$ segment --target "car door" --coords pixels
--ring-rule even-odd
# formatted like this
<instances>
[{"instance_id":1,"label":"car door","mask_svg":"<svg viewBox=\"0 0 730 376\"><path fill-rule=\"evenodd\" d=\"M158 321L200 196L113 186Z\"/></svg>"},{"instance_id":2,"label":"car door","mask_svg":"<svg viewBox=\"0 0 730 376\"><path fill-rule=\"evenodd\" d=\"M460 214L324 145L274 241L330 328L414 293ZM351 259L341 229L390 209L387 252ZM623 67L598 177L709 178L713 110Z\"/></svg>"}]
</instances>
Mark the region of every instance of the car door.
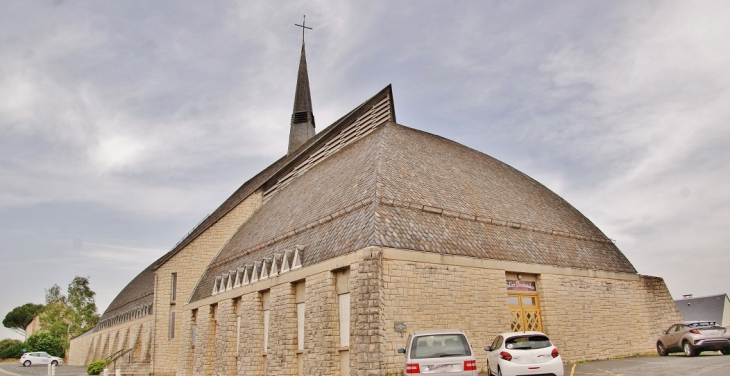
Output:
<instances>
[{"instance_id":1,"label":"car door","mask_svg":"<svg viewBox=\"0 0 730 376\"><path fill-rule=\"evenodd\" d=\"M497 373L498 362L499 356L499 350L503 341L502 336L497 336L490 347L490 350L487 355L488 365L491 372L495 374Z\"/></svg>"},{"instance_id":2,"label":"car door","mask_svg":"<svg viewBox=\"0 0 730 376\"><path fill-rule=\"evenodd\" d=\"M681 344L679 343L683 334L683 331L684 325L682 325L678 324L674 326L674 331L670 332L670 336L669 334L670 339L669 343L667 347L675 349L681 349Z\"/></svg>"}]
</instances>

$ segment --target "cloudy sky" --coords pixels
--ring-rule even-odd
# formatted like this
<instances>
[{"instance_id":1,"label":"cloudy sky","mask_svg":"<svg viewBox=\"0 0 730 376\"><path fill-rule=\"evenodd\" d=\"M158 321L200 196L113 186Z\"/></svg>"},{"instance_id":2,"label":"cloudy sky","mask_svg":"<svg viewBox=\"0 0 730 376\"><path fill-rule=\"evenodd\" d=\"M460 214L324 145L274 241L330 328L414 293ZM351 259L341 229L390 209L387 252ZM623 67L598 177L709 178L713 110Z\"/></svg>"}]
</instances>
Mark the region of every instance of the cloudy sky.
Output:
<instances>
[{"instance_id":1,"label":"cloudy sky","mask_svg":"<svg viewBox=\"0 0 730 376\"><path fill-rule=\"evenodd\" d=\"M307 54L314 110L320 130L392 82L398 123L452 139L503 161L535 178L574 205L615 241L641 274L663 276L675 299L685 294L705 295L730 292L730 60L730 1L501 2L359 1L254 2L238 1L134 1L116 2L45 0L0 2L0 316L26 302L43 303L45 290L55 283L65 288L75 275L89 277L101 312L122 288L146 266L173 247L193 227L254 174L285 154L300 48L302 15L307 14ZM12 331L1 328L0 338L17 338Z\"/></svg>"}]
</instances>

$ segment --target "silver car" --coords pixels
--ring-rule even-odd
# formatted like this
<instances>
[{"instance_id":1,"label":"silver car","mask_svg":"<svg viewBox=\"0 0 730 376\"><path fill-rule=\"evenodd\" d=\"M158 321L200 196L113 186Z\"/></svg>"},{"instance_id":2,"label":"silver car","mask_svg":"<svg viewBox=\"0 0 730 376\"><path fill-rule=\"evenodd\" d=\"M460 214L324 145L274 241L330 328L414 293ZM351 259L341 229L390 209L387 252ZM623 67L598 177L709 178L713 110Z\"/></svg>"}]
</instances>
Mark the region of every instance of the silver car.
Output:
<instances>
[{"instance_id":1,"label":"silver car","mask_svg":"<svg viewBox=\"0 0 730 376\"><path fill-rule=\"evenodd\" d=\"M688 321L677 323L673 325L659 336L656 345L659 356L666 356L670 353L675 352L684 352L686 356L691 357L697 355L703 351L715 351L719 350L725 355L730 354L730 334L725 327L716 325L716 322L708 321Z\"/></svg>"},{"instance_id":2,"label":"silver car","mask_svg":"<svg viewBox=\"0 0 730 376\"><path fill-rule=\"evenodd\" d=\"M405 354L405 374L427 374L431 376L441 375L458 376L478 376L475 354L474 356L471 346L466 336L461 330L442 330L420 331L409 334L405 348L398 349L398 353Z\"/></svg>"}]
</instances>

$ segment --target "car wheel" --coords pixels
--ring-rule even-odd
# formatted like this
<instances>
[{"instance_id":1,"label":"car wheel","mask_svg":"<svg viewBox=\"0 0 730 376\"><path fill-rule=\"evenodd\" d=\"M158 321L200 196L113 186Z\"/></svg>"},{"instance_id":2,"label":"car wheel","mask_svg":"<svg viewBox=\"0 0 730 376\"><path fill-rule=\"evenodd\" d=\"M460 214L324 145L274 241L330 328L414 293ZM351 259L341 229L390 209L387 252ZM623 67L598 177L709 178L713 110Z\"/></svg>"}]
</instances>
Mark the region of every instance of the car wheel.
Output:
<instances>
[{"instance_id":1,"label":"car wheel","mask_svg":"<svg viewBox=\"0 0 730 376\"><path fill-rule=\"evenodd\" d=\"M55 366L56 365L58 365L58 361L55 360L50 363Z\"/></svg>"},{"instance_id":2,"label":"car wheel","mask_svg":"<svg viewBox=\"0 0 730 376\"><path fill-rule=\"evenodd\" d=\"M665 347L664 346L661 342L658 342L657 345L657 352L659 356L667 356L668 354Z\"/></svg>"},{"instance_id":3,"label":"car wheel","mask_svg":"<svg viewBox=\"0 0 730 376\"><path fill-rule=\"evenodd\" d=\"M695 349L693 347L689 342L685 341L683 345L683 348L686 356L688 357L692 357L696 355Z\"/></svg>"},{"instance_id":4,"label":"car wheel","mask_svg":"<svg viewBox=\"0 0 730 376\"><path fill-rule=\"evenodd\" d=\"M730 355L730 348L725 348L720 350L723 355Z\"/></svg>"},{"instance_id":5,"label":"car wheel","mask_svg":"<svg viewBox=\"0 0 730 376\"><path fill-rule=\"evenodd\" d=\"M31 365L31 361L27 360L23 363L24 368L25 367L29 367Z\"/></svg>"}]
</instances>

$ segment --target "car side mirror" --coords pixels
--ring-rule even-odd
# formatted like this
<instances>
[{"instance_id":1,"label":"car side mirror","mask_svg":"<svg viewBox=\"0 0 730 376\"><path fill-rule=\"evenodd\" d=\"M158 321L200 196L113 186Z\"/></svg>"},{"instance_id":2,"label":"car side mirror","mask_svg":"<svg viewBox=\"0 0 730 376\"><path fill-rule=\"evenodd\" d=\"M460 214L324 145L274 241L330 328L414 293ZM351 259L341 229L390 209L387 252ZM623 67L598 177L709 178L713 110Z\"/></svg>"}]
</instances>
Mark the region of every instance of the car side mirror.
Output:
<instances>
[{"instance_id":1,"label":"car side mirror","mask_svg":"<svg viewBox=\"0 0 730 376\"><path fill-rule=\"evenodd\" d=\"M663 331L662 334L666 335L669 333L667 331Z\"/></svg>"},{"instance_id":2,"label":"car side mirror","mask_svg":"<svg viewBox=\"0 0 730 376\"><path fill-rule=\"evenodd\" d=\"M405 354L405 349L403 348L399 348L397 351L397 353L401 354Z\"/></svg>"},{"instance_id":3,"label":"car side mirror","mask_svg":"<svg viewBox=\"0 0 730 376\"><path fill-rule=\"evenodd\" d=\"M486 346L484 349L485 351L490 352L491 350L491 346Z\"/></svg>"}]
</instances>

